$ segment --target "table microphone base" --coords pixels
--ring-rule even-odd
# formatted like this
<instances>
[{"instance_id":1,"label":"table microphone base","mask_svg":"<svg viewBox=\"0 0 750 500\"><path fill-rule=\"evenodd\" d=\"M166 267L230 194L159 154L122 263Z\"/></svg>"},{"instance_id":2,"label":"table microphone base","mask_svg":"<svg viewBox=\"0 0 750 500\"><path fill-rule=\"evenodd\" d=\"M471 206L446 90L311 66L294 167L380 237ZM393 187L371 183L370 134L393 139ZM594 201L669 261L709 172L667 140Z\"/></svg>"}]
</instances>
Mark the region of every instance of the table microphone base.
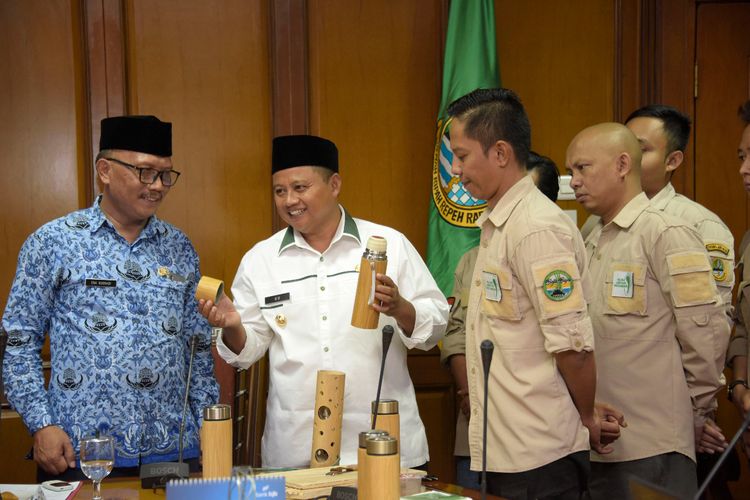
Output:
<instances>
[{"instance_id":1,"label":"table microphone base","mask_svg":"<svg viewBox=\"0 0 750 500\"><path fill-rule=\"evenodd\" d=\"M186 479L189 478L189 464L184 462L155 462L141 465L140 472L141 485L143 489L162 488L166 486L166 482L173 479L182 478Z\"/></svg>"}]
</instances>

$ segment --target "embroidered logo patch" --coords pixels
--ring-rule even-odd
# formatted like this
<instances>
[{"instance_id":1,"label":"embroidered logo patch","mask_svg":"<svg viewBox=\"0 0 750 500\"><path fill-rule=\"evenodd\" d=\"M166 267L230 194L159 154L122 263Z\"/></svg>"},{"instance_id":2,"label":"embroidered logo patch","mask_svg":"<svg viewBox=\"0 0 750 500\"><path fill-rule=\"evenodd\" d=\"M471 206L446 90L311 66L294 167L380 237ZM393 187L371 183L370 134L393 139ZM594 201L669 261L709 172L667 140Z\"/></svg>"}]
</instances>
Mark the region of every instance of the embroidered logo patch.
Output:
<instances>
[{"instance_id":1,"label":"embroidered logo patch","mask_svg":"<svg viewBox=\"0 0 750 500\"><path fill-rule=\"evenodd\" d=\"M542 287L545 295L551 300L556 301L561 301L567 299L571 294L573 290L573 281L571 275L561 269L556 269L547 274L544 279Z\"/></svg>"},{"instance_id":2,"label":"embroidered logo patch","mask_svg":"<svg viewBox=\"0 0 750 500\"><path fill-rule=\"evenodd\" d=\"M722 243L709 243L707 244L706 245L706 250L709 252L713 251L717 251L727 255L729 254L729 247L726 245Z\"/></svg>"},{"instance_id":3,"label":"embroidered logo patch","mask_svg":"<svg viewBox=\"0 0 750 500\"><path fill-rule=\"evenodd\" d=\"M723 259L719 258L711 258L712 269L712 273L715 280L722 282L727 279L727 271Z\"/></svg>"}]
</instances>

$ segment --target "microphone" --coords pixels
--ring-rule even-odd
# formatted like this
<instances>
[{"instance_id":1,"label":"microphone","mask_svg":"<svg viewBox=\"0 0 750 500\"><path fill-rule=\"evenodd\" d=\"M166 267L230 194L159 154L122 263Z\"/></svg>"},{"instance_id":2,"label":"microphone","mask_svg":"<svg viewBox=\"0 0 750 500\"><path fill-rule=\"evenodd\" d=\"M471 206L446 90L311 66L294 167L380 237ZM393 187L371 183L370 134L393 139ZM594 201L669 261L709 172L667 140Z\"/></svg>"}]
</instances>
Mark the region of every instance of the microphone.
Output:
<instances>
[{"instance_id":1,"label":"microphone","mask_svg":"<svg viewBox=\"0 0 750 500\"><path fill-rule=\"evenodd\" d=\"M372 430L376 430L376 424L378 412L377 409L379 405L381 391L387 352L388 350L394 334L394 328L390 325L385 325L382 330L382 356L380 372L375 403L375 409L372 421Z\"/></svg>"},{"instance_id":2,"label":"microphone","mask_svg":"<svg viewBox=\"0 0 750 500\"><path fill-rule=\"evenodd\" d=\"M183 436L188 403L191 380L193 362L197 346L198 336L195 335L190 338L190 354L186 384L184 396L182 413L180 422L178 450L178 462L158 462L141 465L140 472L141 485L143 489L164 488L168 480L179 478L188 478L190 473L189 468L189 464L183 462L182 458L183 450Z\"/></svg>"},{"instance_id":3,"label":"microphone","mask_svg":"<svg viewBox=\"0 0 750 500\"><path fill-rule=\"evenodd\" d=\"M486 500L487 491L486 468L487 429L488 411L488 383L491 363L494 349L494 345L491 340L486 339L481 342L480 348L484 375L484 392L483 423L482 444L483 442L482 455L481 488L481 496L482 500Z\"/></svg>"},{"instance_id":4,"label":"microphone","mask_svg":"<svg viewBox=\"0 0 750 500\"><path fill-rule=\"evenodd\" d=\"M699 500L704 492L707 488L719 468L724 462L742 435L748 428L750 425L750 413L749 411L744 420L728 445L722 454L716 462L703 482L700 487L693 500Z\"/></svg>"}]
</instances>

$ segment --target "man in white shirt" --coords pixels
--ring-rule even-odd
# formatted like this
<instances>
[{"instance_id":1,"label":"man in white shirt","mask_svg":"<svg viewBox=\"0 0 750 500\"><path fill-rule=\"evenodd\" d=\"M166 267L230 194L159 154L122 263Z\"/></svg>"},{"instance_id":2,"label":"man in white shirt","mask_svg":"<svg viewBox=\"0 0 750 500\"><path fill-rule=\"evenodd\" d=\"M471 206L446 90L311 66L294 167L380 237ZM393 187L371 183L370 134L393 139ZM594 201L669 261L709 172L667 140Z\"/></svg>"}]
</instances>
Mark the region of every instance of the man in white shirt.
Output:
<instances>
[{"instance_id":1,"label":"man in white shirt","mask_svg":"<svg viewBox=\"0 0 750 500\"><path fill-rule=\"evenodd\" d=\"M316 136L287 136L274 138L272 167L274 199L278 213L290 226L254 246L242 259L232 287L234 304L224 295L216 304L201 301L200 308L211 324L224 329L217 342L219 354L231 365L246 368L269 352L270 380L262 453L264 467L300 467L310 463L317 370L339 370L346 374L342 439L340 463L356 463L359 433L370 428L370 405L376 394L382 349L381 329L389 323L396 331L388 353L381 397L399 401L402 466L409 467L424 465L429 459L425 430L419 416L414 389L406 365L407 349L416 348L427 350L435 346L445 332L449 306L416 250L401 233L384 226L351 217L336 201L343 181L338 173L338 150L332 142ZM360 260L369 236L378 235L387 239L388 264L385 274L378 274L374 308L381 313L377 331L361 330L350 325Z\"/></svg>"}]
</instances>

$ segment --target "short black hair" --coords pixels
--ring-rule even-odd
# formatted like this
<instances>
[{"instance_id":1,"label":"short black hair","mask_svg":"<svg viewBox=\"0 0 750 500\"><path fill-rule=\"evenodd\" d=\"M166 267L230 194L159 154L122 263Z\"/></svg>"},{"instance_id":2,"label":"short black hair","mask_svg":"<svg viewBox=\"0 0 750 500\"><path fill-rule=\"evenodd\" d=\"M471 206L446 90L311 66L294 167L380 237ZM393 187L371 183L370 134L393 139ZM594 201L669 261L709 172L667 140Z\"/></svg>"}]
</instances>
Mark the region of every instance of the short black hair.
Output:
<instances>
[{"instance_id":1,"label":"short black hair","mask_svg":"<svg viewBox=\"0 0 750 500\"><path fill-rule=\"evenodd\" d=\"M492 89L477 89L452 102L447 109L449 116L454 117L465 123L465 132L468 137L478 141L483 147L485 154L498 140L502 140L510 144L520 165L525 165L528 159L531 141L531 129L528 117L519 98L512 90L501 88Z\"/></svg>"},{"instance_id":2,"label":"short black hair","mask_svg":"<svg viewBox=\"0 0 750 500\"><path fill-rule=\"evenodd\" d=\"M559 171L554 161L549 158L530 151L527 163L527 168L528 172L536 170L538 178L537 188L551 200L556 203L559 190Z\"/></svg>"},{"instance_id":3,"label":"short black hair","mask_svg":"<svg viewBox=\"0 0 750 500\"><path fill-rule=\"evenodd\" d=\"M746 100L738 109L738 115L743 121L746 125L750 125L750 100Z\"/></svg>"},{"instance_id":4,"label":"short black hair","mask_svg":"<svg viewBox=\"0 0 750 500\"><path fill-rule=\"evenodd\" d=\"M664 131L667 138L667 154L677 151L685 152L691 131L691 121L689 117L670 105L652 104L640 108L631 113L625 121L625 124L638 117L646 117L658 119L662 122Z\"/></svg>"}]
</instances>

